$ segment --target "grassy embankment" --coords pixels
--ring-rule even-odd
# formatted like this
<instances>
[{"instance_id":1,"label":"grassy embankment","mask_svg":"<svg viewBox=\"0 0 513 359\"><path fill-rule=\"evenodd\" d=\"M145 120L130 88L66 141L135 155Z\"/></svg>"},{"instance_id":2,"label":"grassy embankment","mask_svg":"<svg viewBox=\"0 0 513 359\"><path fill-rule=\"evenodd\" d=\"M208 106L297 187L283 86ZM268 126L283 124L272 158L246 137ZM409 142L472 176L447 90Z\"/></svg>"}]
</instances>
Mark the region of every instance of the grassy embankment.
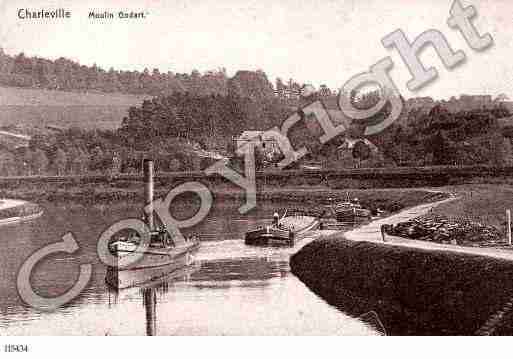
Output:
<instances>
[{"instance_id":1,"label":"grassy embankment","mask_svg":"<svg viewBox=\"0 0 513 359\"><path fill-rule=\"evenodd\" d=\"M455 186L449 186L442 189L453 193L459 197L457 201L448 202L434 208L432 213L442 215L452 218L472 219L484 223L500 228L504 226L506 217L505 214L506 209L513 209L513 184L503 183L501 184L470 184Z\"/></svg>"},{"instance_id":2,"label":"grassy embankment","mask_svg":"<svg viewBox=\"0 0 513 359\"><path fill-rule=\"evenodd\" d=\"M387 233L396 236L407 238L440 243L450 243L455 245L475 247L489 247L509 249L513 249L507 242L507 223L506 209L513 209L513 185L505 183L499 186L491 184L471 184L455 186L443 189L454 193L458 198L454 201L444 203L434 209L429 213L416 218L412 218L389 229Z\"/></svg>"},{"instance_id":3,"label":"grassy embankment","mask_svg":"<svg viewBox=\"0 0 513 359\"><path fill-rule=\"evenodd\" d=\"M364 206L374 209L379 208L386 211L394 212L406 207L437 200L445 197L445 195L420 189L374 189L370 190L356 189L341 190L320 186L271 186L260 187L257 193L257 199L272 202L292 202L302 206L311 208L317 205L326 204L330 198L336 201L346 199L346 192L352 198L357 197ZM34 183L0 189L0 198L15 198L39 203L44 202L53 202L106 203L121 201L143 201L144 184L139 181L120 181L108 183L70 184L48 183ZM243 201L245 194L243 190L232 184L209 186L217 200L224 200ZM175 186L168 184L157 183L155 189L155 197L164 196Z\"/></svg>"},{"instance_id":4,"label":"grassy embankment","mask_svg":"<svg viewBox=\"0 0 513 359\"><path fill-rule=\"evenodd\" d=\"M378 243L349 241L342 236L319 239L309 244L291 258L292 271L311 289L330 303L355 316L360 316L372 310L377 313L388 333L395 334L472 334L478 331L499 334L513 334L513 285L510 280L513 273L513 262L506 260L455 252L412 248ZM503 225L505 208L513 208L513 185L469 184L442 188L460 197L434 208L432 213L452 218L467 218L498 226Z\"/></svg>"},{"instance_id":5,"label":"grassy embankment","mask_svg":"<svg viewBox=\"0 0 513 359\"><path fill-rule=\"evenodd\" d=\"M291 259L292 272L311 289L331 304L352 315L358 317L370 311L376 312L388 334L447 335L475 334L495 314L503 310L505 317L492 328L497 333L511 333L511 307L507 307L513 296L513 262L501 259L444 251L431 251L362 241L355 242L340 238L325 238L314 241L303 248Z\"/></svg>"},{"instance_id":6,"label":"grassy embankment","mask_svg":"<svg viewBox=\"0 0 513 359\"><path fill-rule=\"evenodd\" d=\"M395 212L403 208L443 198L444 195L413 188L405 189L334 189L323 186L266 185L258 188L258 199L272 201L291 201L307 205L321 203L326 203L328 198L333 198L337 200L345 200L347 192L351 198L357 197L364 206L371 209L380 208L391 212ZM108 202L132 200L142 202L144 186L141 181L114 181L112 182L83 184L35 183L11 186L0 188L0 198L13 198L36 202L47 202L72 201L84 203ZM501 184L469 184L436 188L431 190L451 192L458 196L458 200L445 203L433 209L432 214L446 216L450 218L459 218L470 219L502 229L505 223L505 209L513 209L513 184L503 183ZM209 186L218 199L230 200L241 200L245 193L237 186L229 184L222 184ZM162 196L175 186L171 183L156 183L156 196Z\"/></svg>"}]
</instances>

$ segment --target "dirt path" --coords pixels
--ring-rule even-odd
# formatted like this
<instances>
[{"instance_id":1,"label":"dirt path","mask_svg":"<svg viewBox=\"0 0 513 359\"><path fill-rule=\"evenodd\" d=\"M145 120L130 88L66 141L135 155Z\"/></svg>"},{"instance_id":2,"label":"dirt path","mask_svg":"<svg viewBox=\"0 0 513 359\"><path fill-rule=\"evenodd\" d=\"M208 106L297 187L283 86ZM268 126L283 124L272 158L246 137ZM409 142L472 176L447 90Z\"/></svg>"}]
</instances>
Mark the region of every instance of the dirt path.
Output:
<instances>
[{"instance_id":1,"label":"dirt path","mask_svg":"<svg viewBox=\"0 0 513 359\"><path fill-rule=\"evenodd\" d=\"M342 236L348 240L357 241L364 241L382 243L381 224L395 224L409 220L427 214L432 208L445 203L454 201L460 198L451 193L449 198L436 202L424 204L407 209L389 217L376 220L368 224L346 232L333 234L328 237L338 237ZM502 259L513 260L513 250L498 249L492 248L463 247L456 245L444 244L408 239L400 237L385 235L386 245L399 246L429 250L448 251L493 257Z\"/></svg>"}]
</instances>

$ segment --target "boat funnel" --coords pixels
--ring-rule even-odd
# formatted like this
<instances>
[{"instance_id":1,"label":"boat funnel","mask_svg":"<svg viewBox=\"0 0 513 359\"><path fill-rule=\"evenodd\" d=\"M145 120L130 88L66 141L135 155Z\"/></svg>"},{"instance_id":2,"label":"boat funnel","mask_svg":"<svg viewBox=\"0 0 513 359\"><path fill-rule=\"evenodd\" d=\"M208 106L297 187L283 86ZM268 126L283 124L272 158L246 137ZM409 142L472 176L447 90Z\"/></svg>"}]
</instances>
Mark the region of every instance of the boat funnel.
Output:
<instances>
[{"instance_id":1,"label":"boat funnel","mask_svg":"<svg viewBox=\"0 0 513 359\"><path fill-rule=\"evenodd\" d=\"M146 212L146 219L149 229L153 231L155 229L154 222L154 212L153 208L154 190L154 164L153 160L145 159L143 162L143 170L145 186L145 206L149 206Z\"/></svg>"}]
</instances>

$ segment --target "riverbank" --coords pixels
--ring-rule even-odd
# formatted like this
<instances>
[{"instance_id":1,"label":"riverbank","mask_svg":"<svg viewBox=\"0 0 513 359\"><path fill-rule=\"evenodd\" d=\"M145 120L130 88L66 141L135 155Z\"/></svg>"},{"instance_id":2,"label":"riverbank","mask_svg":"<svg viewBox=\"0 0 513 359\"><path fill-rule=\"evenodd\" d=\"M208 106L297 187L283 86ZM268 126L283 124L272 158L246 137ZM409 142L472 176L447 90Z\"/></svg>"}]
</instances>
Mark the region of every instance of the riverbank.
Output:
<instances>
[{"instance_id":1,"label":"riverbank","mask_svg":"<svg viewBox=\"0 0 513 359\"><path fill-rule=\"evenodd\" d=\"M334 189L324 186L277 186L270 185L258 187L256 199L271 202L293 202L311 207L326 204L331 200L336 201L345 200L348 193L351 198L357 197L362 205L367 208L375 209L379 208L388 212L396 212L404 208L427 202L432 202L444 197L444 194L417 189ZM144 203L144 185L140 182L133 183L121 183L109 185L101 184L85 184L81 186L48 184L44 186L33 184L20 188L0 190L0 198L17 198L38 203L51 202L55 203L64 202L75 202L83 204L110 203L127 201ZM237 201L241 202L245 200L245 193L242 189L231 186L218 185L211 188L215 201ZM165 196L174 186L156 185L155 192L155 198Z\"/></svg>"},{"instance_id":2,"label":"riverbank","mask_svg":"<svg viewBox=\"0 0 513 359\"><path fill-rule=\"evenodd\" d=\"M0 211L6 210L11 208L21 206L28 202L21 200L5 199L1 199L0 202Z\"/></svg>"},{"instance_id":3,"label":"riverbank","mask_svg":"<svg viewBox=\"0 0 513 359\"><path fill-rule=\"evenodd\" d=\"M342 238L334 239L323 238L309 244L291 258L292 272L313 291L331 304L355 317L360 317L369 312L374 311L388 334L397 335L472 335L480 332L511 334L511 312L508 306L513 296L513 285L510 280L513 273L513 261L458 252L430 250L403 246L394 246L363 241L353 241ZM491 319L498 314L502 315L502 320L491 327L486 328Z\"/></svg>"},{"instance_id":4,"label":"riverbank","mask_svg":"<svg viewBox=\"0 0 513 359\"><path fill-rule=\"evenodd\" d=\"M488 184L485 191L477 194L479 187L471 186L472 196L462 197L463 188L451 188L453 194L450 198L434 203L416 206L342 234L337 234L316 240L304 247L290 259L292 272L310 288L330 303L344 310L352 309L352 315L359 316L370 311L376 312L389 334L512 334L512 311L513 285L510 280L513 270L513 251L492 248L472 248L386 236L386 243L382 242L380 226L384 224L396 224L434 211L447 215L473 206L476 215L485 213L493 202L489 200L508 188L496 191ZM478 197L483 204L478 204ZM504 205L509 205L506 199Z\"/></svg>"}]
</instances>

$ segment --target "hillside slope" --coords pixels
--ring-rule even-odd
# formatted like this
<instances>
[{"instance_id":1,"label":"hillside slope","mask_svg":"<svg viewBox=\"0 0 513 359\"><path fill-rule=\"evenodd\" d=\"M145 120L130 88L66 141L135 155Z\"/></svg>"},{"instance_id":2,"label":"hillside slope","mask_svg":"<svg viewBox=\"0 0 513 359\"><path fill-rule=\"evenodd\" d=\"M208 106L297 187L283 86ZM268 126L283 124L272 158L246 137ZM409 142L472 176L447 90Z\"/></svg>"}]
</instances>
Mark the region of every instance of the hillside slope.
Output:
<instances>
[{"instance_id":1,"label":"hillside slope","mask_svg":"<svg viewBox=\"0 0 513 359\"><path fill-rule=\"evenodd\" d=\"M123 117L127 116L128 107L140 105L143 100L152 96L111 93L86 93L10 87L0 87L0 127L15 125L35 127L44 127L49 125L66 128L74 126L89 129L97 128L102 129L113 129L119 126Z\"/></svg>"}]
</instances>

